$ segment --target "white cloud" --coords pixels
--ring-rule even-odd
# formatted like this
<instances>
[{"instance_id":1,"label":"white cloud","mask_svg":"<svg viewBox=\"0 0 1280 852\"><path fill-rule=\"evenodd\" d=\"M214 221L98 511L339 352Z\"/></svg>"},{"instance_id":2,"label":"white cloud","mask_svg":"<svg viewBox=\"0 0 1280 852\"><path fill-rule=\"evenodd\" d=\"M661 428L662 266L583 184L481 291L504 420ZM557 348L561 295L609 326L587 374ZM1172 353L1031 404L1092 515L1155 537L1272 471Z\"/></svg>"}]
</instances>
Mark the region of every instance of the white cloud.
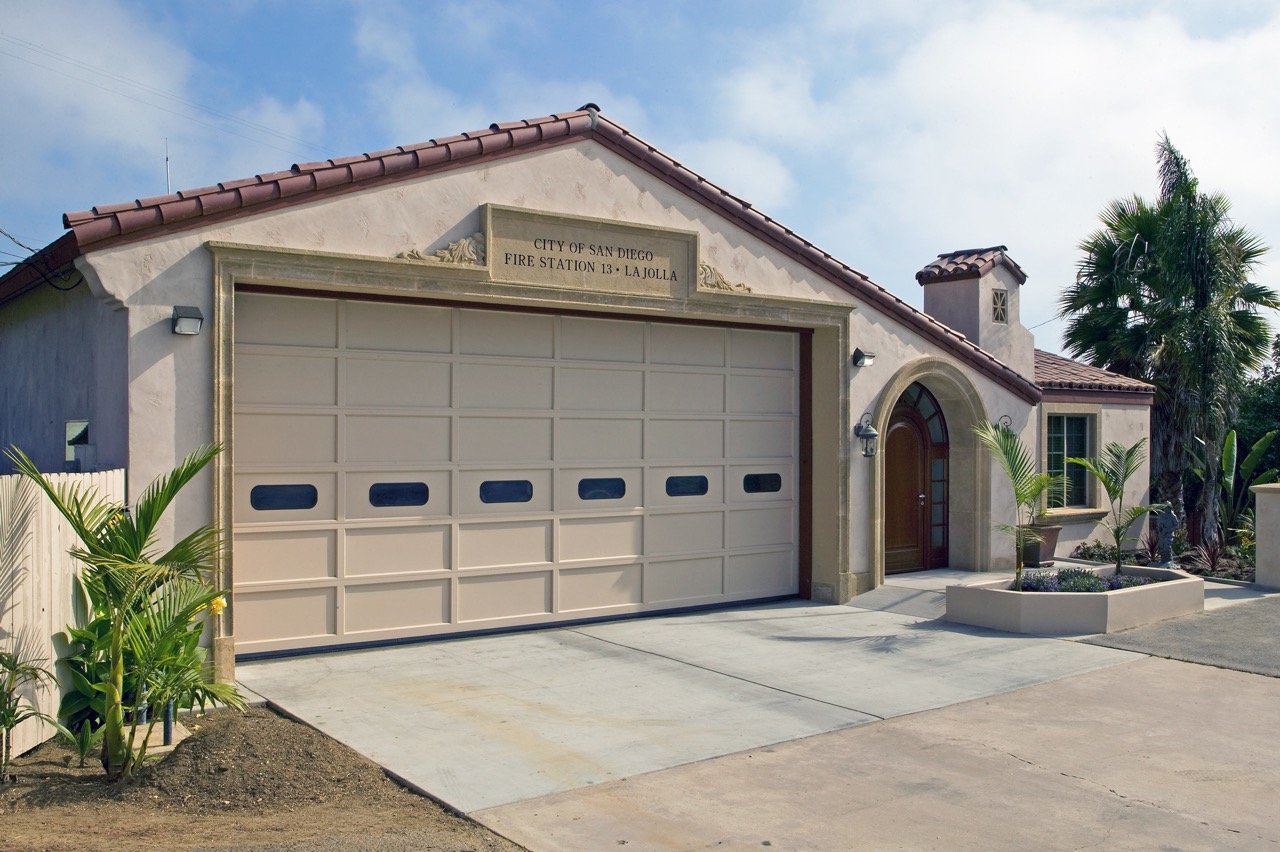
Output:
<instances>
[{"instance_id":1,"label":"white cloud","mask_svg":"<svg viewBox=\"0 0 1280 852\"><path fill-rule=\"evenodd\" d=\"M1280 75L1280 17L1250 28L1225 28L1211 37L1156 6L1113 12L1019 2L949 4L930 19L897 7L880 16L834 2L806 7L812 14L790 31L761 37L753 55L803 55L803 62L745 63L719 80L729 125L752 137L796 172L806 209L830 211L810 236L915 304L920 298L911 274L940 251L1004 242L1031 277L1023 296L1023 320L1031 324L1054 316L1059 289L1073 278L1079 240L1096 227L1096 213L1112 197L1155 193L1153 146L1165 129L1189 158L1204 187L1232 196L1238 220L1280 242L1280 170L1273 168L1280 102L1270 96ZM891 31L896 51L866 51L857 40ZM1056 349L1059 328L1051 322L1039 336Z\"/></svg>"}]
</instances>

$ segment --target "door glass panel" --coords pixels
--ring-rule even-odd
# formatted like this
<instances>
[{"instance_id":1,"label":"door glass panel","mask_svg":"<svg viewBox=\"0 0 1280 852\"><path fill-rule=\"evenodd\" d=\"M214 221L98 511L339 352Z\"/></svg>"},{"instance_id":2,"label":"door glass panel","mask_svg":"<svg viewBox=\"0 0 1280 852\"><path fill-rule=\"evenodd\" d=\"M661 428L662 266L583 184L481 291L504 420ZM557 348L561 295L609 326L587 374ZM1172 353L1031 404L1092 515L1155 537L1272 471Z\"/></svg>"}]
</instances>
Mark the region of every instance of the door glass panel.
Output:
<instances>
[{"instance_id":1,"label":"door glass panel","mask_svg":"<svg viewBox=\"0 0 1280 852\"><path fill-rule=\"evenodd\" d=\"M481 483L479 490L480 499L482 503L530 502L534 494L532 482L525 480L489 480Z\"/></svg>"},{"instance_id":2,"label":"door glass panel","mask_svg":"<svg viewBox=\"0 0 1280 852\"><path fill-rule=\"evenodd\" d=\"M776 473L758 473L744 475L743 487L744 493L768 493L781 491L782 483L781 475Z\"/></svg>"},{"instance_id":3,"label":"door glass panel","mask_svg":"<svg viewBox=\"0 0 1280 852\"><path fill-rule=\"evenodd\" d=\"M578 484L578 495L581 500L619 499L626 495L626 484L624 478L612 477L610 478L585 478L580 480Z\"/></svg>"},{"instance_id":4,"label":"door glass panel","mask_svg":"<svg viewBox=\"0 0 1280 852\"><path fill-rule=\"evenodd\" d=\"M418 506L424 505L428 502L429 492L427 484L422 482L389 482L372 484L369 489L369 503L375 507Z\"/></svg>"},{"instance_id":5,"label":"door glass panel","mask_svg":"<svg viewBox=\"0 0 1280 852\"><path fill-rule=\"evenodd\" d=\"M693 476L672 476L667 478L665 486L667 496L701 496L707 494L709 485L707 476L695 475Z\"/></svg>"},{"instance_id":6,"label":"door glass panel","mask_svg":"<svg viewBox=\"0 0 1280 852\"><path fill-rule=\"evenodd\" d=\"M253 487L250 493L250 503L253 509L261 511L305 509L313 509L318 503L318 492L315 486L308 484L283 484L281 485L258 485Z\"/></svg>"}]
</instances>

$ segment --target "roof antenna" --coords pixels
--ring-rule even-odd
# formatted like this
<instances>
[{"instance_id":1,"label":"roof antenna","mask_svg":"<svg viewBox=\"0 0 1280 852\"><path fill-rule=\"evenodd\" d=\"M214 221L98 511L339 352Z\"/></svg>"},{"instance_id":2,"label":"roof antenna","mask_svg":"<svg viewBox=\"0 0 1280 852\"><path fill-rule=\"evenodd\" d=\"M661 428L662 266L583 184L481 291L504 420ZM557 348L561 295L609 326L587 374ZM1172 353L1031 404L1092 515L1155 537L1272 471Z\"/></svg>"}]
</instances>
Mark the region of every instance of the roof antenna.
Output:
<instances>
[{"instance_id":1,"label":"roof antenna","mask_svg":"<svg viewBox=\"0 0 1280 852\"><path fill-rule=\"evenodd\" d=\"M166 194L171 194L170 173L170 163L168 139L166 136L165 141L165 168L166 190Z\"/></svg>"}]
</instances>

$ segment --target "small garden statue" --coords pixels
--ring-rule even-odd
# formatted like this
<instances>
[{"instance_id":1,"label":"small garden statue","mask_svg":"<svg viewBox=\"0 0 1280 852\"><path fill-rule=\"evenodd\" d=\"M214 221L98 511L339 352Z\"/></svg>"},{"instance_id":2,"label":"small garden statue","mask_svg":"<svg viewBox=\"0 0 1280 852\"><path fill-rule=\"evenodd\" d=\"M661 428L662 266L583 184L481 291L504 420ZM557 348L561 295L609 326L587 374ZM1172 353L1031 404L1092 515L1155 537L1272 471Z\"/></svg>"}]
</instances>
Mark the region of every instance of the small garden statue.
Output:
<instances>
[{"instance_id":1,"label":"small garden statue","mask_svg":"<svg viewBox=\"0 0 1280 852\"><path fill-rule=\"evenodd\" d=\"M1155 524L1157 535L1157 544L1158 564L1165 565L1171 563L1173 557L1172 544L1174 533L1180 522L1178 517L1172 508L1167 508L1156 513Z\"/></svg>"}]
</instances>

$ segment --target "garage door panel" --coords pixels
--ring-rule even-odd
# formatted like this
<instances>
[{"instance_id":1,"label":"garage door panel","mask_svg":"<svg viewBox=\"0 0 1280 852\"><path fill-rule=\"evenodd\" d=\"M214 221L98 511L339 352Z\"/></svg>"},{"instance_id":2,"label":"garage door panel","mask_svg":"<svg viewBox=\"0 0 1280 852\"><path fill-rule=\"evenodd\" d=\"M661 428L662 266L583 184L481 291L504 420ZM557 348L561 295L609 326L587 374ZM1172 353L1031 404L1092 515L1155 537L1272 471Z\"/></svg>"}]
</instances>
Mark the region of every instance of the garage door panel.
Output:
<instances>
[{"instance_id":1,"label":"garage door panel","mask_svg":"<svg viewBox=\"0 0 1280 852\"><path fill-rule=\"evenodd\" d=\"M552 420L548 418L517 418L459 417L458 421L457 460L463 463L486 462L548 461L552 459Z\"/></svg>"},{"instance_id":2,"label":"garage door panel","mask_svg":"<svg viewBox=\"0 0 1280 852\"><path fill-rule=\"evenodd\" d=\"M728 423L729 455L735 458L791 458L795 451L795 422L791 419L783 420L733 420Z\"/></svg>"},{"instance_id":3,"label":"garage door panel","mask_svg":"<svg viewBox=\"0 0 1280 852\"><path fill-rule=\"evenodd\" d=\"M780 596L794 593L798 573L794 560L793 552L789 550L767 553L732 555L727 558L725 574L725 593L734 596L756 595L761 596Z\"/></svg>"},{"instance_id":4,"label":"garage door panel","mask_svg":"<svg viewBox=\"0 0 1280 852\"><path fill-rule=\"evenodd\" d=\"M436 518L448 516L451 512L450 473L446 471L422 471L385 470L381 471L348 471L345 476L343 514L348 520L406 518Z\"/></svg>"},{"instance_id":5,"label":"garage door panel","mask_svg":"<svg viewBox=\"0 0 1280 852\"><path fill-rule=\"evenodd\" d=\"M552 576L548 571L502 575L463 577L458 582L458 605L459 621L465 623L506 619L551 613Z\"/></svg>"},{"instance_id":6,"label":"garage door panel","mask_svg":"<svg viewBox=\"0 0 1280 852\"><path fill-rule=\"evenodd\" d=\"M236 311L234 331L236 345L263 344L274 346L333 347L337 344L338 301L330 300L243 293L236 295Z\"/></svg>"},{"instance_id":7,"label":"garage door panel","mask_svg":"<svg viewBox=\"0 0 1280 852\"><path fill-rule=\"evenodd\" d=\"M632 607L643 603L643 567L637 563L632 565L608 566L562 570L560 574L559 597L559 612L578 612L621 607Z\"/></svg>"},{"instance_id":8,"label":"garage door panel","mask_svg":"<svg viewBox=\"0 0 1280 852\"><path fill-rule=\"evenodd\" d=\"M797 366L797 337L792 334L780 334L776 332L741 329L730 329L731 367L760 368L793 371Z\"/></svg>"},{"instance_id":9,"label":"garage door panel","mask_svg":"<svg viewBox=\"0 0 1280 852\"><path fill-rule=\"evenodd\" d=\"M726 334L725 329L699 326L654 324L650 327L650 362L658 364L696 366L723 366L725 362L725 350Z\"/></svg>"},{"instance_id":10,"label":"garage door panel","mask_svg":"<svg viewBox=\"0 0 1280 852\"><path fill-rule=\"evenodd\" d=\"M304 648L527 624L794 593L798 587L799 336L786 332L611 318L250 294L237 296L232 445L236 637L245 651Z\"/></svg>"},{"instance_id":11,"label":"garage door panel","mask_svg":"<svg viewBox=\"0 0 1280 852\"><path fill-rule=\"evenodd\" d=\"M458 405L465 408L514 409L552 409L553 368L538 367L513 364L461 364L456 370Z\"/></svg>"},{"instance_id":12,"label":"garage door panel","mask_svg":"<svg viewBox=\"0 0 1280 852\"><path fill-rule=\"evenodd\" d=\"M556 511L615 511L640 509L644 504L644 473L643 468L601 467L597 468L573 468L563 469L559 472L555 507Z\"/></svg>"},{"instance_id":13,"label":"garage door panel","mask_svg":"<svg viewBox=\"0 0 1280 852\"><path fill-rule=\"evenodd\" d=\"M792 502L794 498L794 469L792 465L774 462L764 462L755 464L730 467L726 480L725 497L727 502L742 503L754 503L783 501Z\"/></svg>"},{"instance_id":14,"label":"garage door panel","mask_svg":"<svg viewBox=\"0 0 1280 852\"><path fill-rule=\"evenodd\" d=\"M522 356L536 358L551 358L554 354L554 318L547 315L533 315L493 311L461 310L459 314L460 350L462 354L488 356Z\"/></svg>"},{"instance_id":15,"label":"garage door panel","mask_svg":"<svg viewBox=\"0 0 1280 852\"><path fill-rule=\"evenodd\" d=\"M450 441L451 423L449 417L427 417L392 415L348 415L345 419L344 459L350 463L375 463L418 464L450 461Z\"/></svg>"},{"instance_id":16,"label":"garage door panel","mask_svg":"<svg viewBox=\"0 0 1280 852\"><path fill-rule=\"evenodd\" d=\"M329 637L336 634L336 589L331 587L261 591L237 590L235 599L236 629L237 641L249 644L266 641L294 641Z\"/></svg>"},{"instance_id":17,"label":"garage door panel","mask_svg":"<svg viewBox=\"0 0 1280 852\"><path fill-rule=\"evenodd\" d=\"M305 521L330 521L336 519L336 474L311 472L274 472L270 473L245 473L234 476L233 510L238 524L278 524Z\"/></svg>"},{"instance_id":18,"label":"garage door panel","mask_svg":"<svg viewBox=\"0 0 1280 852\"><path fill-rule=\"evenodd\" d=\"M234 373L235 391L239 401L246 404L330 406L337 404L337 359L333 357L297 356L255 353L243 353L236 356Z\"/></svg>"},{"instance_id":19,"label":"garage door panel","mask_svg":"<svg viewBox=\"0 0 1280 852\"><path fill-rule=\"evenodd\" d=\"M658 603L669 604L709 600L723 595L723 560L720 556L707 558L657 562L650 562L646 569L644 579L644 593L645 603Z\"/></svg>"},{"instance_id":20,"label":"garage door panel","mask_svg":"<svg viewBox=\"0 0 1280 852\"><path fill-rule=\"evenodd\" d=\"M725 376L719 373L673 372L652 371L649 375L646 402L647 410L655 412L720 412L724 411Z\"/></svg>"},{"instance_id":21,"label":"garage door panel","mask_svg":"<svg viewBox=\"0 0 1280 852\"><path fill-rule=\"evenodd\" d=\"M724 512L714 511L710 512L686 512L648 515L645 525L645 553L651 555L678 553L694 553L724 550Z\"/></svg>"},{"instance_id":22,"label":"garage door panel","mask_svg":"<svg viewBox=\"0 0 1280 852\"><path fill-rule=\"evenodd\" d=\"M459 472L458 515L513 515L546 512L552 510L552 472L546 469L485 469Z\"/></svg>"},{"instance_id":23,"label":"garage door panel","mask_svg":"<svg viewBox=\"0 0 1280 852\"><path fill-rule=\"evenodd\" d=\"M788 506L754 509L736 509L727 512L726 527L726 547L731 548L740 548L789 544L795 537L795 520L792 507Z\"/></svg>"},{"instance_id":24,"label":"garage door panel","mask_svg":"<svg viewBox=\"0 0 1280 852\"><path fill-rule=\"evenodd\" d=\"M449 584L447 580L350 585L345 590L344 632L348 634L435 626L447 623L449 616Z\"/></svg>"},{"instance_id":25,"label":"garage door panel","mask_svg":"<svg viewBox=\"0 0 1280 852\"><path fill-rule=\"evenodd\" d=\"M645 328L643 324L634 322L571 317L561 317L560 358L598 362L619 362L642 363L645 356Z\"/></svg>"},{"instance_id":26,"label":"garage door panel","mask_svg":"<svg viewBox=\"0 0 1280 852\"><path fill-rule=\"evenodd\" d=\"M641 411L644 406L644 373L636 370L610 370L595 368L560 368L556 382L556 407L561 410L576 411Z\"/></svg>"},{"instance_id":27,"label":"garage door panel","mask_svg":"<svg viewBox=\"0 0 1280 852\"><path fill-rule=\"evenodd\" d=\"M459 569L476 569L544 564L552 562L552 521L491 522L459 525Z\"/></svg>"},{"instance_id":28,"label":"garage door panel","mask_svg":"<svg viewBox=\"0 0 1280 852\"><path fill-rule=\"evenodd\" d=\"M779 376L757 375L737 375L730 378L730 411L735 412L773 414L771 413L791 414L795 409L796 398L795 383L790 375Z\"/></svg>"},{"instance_id":29,"label":"garage door panel","mask_svg":"<svg viewBox=\"0 0 1280 852\"><path fill-rule=\"evenodd\" d=\"M556 458L560 461L576 462L589 461L638 461L644 458L643 436L645 431L643 419L573 418L563 418L558 421Z\"/></svg>"},{"instance_id":30,"label":"garage door panel","mask_svg":"<svg viewBox=\"0 0 1280 852\"><path fill-rule=\"evenodd\" d=\"M453 309L440 307L353 301L343 302L344 314L345 345L349 349L433 353L449 353L452 348Z\"/></svg>"},{"instance_id":31,"label":"garage door panel","mask_svg":"<svg viewBox=\"0 0 1280 852\"><path fill-rule=\"evenodd\" d=\"M646 434L645 457L651 459L721 459L724 455L724 423L721 419L709 420L681 419L677 420L651 419L647 425Z\"/></svg>"},{"instance_id":32,"label":"garage door panel","mask_svg":"<svg viewBox=\"0 0 1280 852\"><path fill-rule=\"evenodd\" d=\"M670 466L652 468L648 471L646 489L646 505L654 507L685 508L719 505L723 502L723 467Z\"/></svg>"},{"instance_id":33,"label":"garage door panel","mask_svg":"<svg viewBox=\"0 0 1280 852\"><path fill-rule=\"evenodd\" d=\"M345 534L345 547L344 572L346 576L359 576L445 570L450 568L450 527L446 526L428 527L385 527L348 529Z\"/></svg>"},{"instance_id":34,"label":"garage door panel","mask_svg":"<svg viewBox=\"0 0 1280 852\"><path fill-rule=\"evenodd\" d=\"M234 418L235 440L235 464L240 465L274 465L336 462L337 418L332 415L271 413L239 413Z\"/></svg>"},{"instance_id":35,"label":"garage door panel","mask_svg":"<svg viewBox=\"0 0 1280 852\"><path fill-rule=\"evenodd\" d=\"M448 363L396 359L347 357L344 361L345 377L345 405L357 407L384 408L449 408L451 403L451 369Z\"/></svg>"},{"instance_id":36,"label":"garage door panel","mask_svg":"<svg viewBox=\"0 0 1280 852\"><path fill-rule=\"evenodd\" d=\"M643 518L634 515L625 517L585 518L566 518L559 522L560 539L559 562L587 560L598 560L638 556L643 552Z\"/></svg>"},{"instance_id":37,"label":"garage door panel","mask_svg":"<svg viewBox=\"0 0 1280 852\"><path fill-rule=\"evenodd\" d=\"M252 576L256 581L267 582L329 578L336 576L336 530L319 529L282 532L245 532L235 536L233 553L237 576Z\"/></svg>"}]
</instances>

